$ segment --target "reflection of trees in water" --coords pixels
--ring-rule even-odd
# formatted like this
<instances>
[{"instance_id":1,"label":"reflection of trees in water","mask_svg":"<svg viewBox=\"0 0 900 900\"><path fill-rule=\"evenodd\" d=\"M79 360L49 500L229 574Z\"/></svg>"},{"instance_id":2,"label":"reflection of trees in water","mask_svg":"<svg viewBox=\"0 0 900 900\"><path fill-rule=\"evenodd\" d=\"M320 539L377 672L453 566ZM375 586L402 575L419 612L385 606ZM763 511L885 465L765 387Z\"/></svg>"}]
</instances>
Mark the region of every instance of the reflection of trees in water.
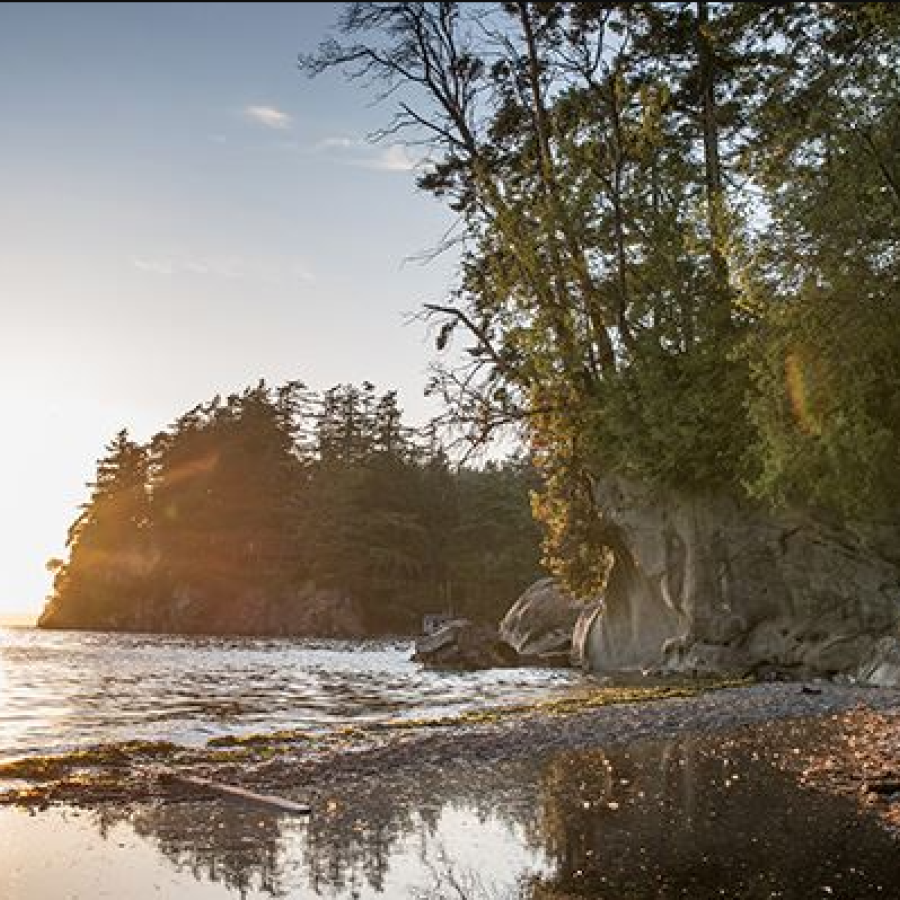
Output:
<instances>
[{"instance_id":1,"label":"reflection of trees in water","mask_svg":"<svg viewBox=\"0 0 900 900\"><path fill-rule=\"evenodd\" d=\"M614 870L625 861L630 871L646 866L648 860L661 859L683 828L692 828L694 812L693 750L688 746L670 744L655 749L650 759L621 750L611 754L601 751L558 754L548 765L543 773L540 806L541 816L530 836L531 843L543 848L555 862L557 873L552 883L573 890L592 872Z\"/></svg>"},{"instance_id":2,"label":"reflection of trees in water","mask_svg":"<svg viewBox=\"0 0 900 900\"><path fill-rule=\"evenodd\" d=\"M287 821L259 809L231 804L180 802L138 807L128 810L104 808L97 813L101 834L114 825L126 820L140 837L150 840L178 870L190 872L196 880L222 883L243 897L257 891L275 897L287 896L282 877L289 844L288 835L298 827L297 822L285 827Z\"/></svg>"},{"instance_id":3,"label":"reflection of trees in water","mask_svg":"<svg viewBox=\"0 0 900 900\"><path fill-rule=\"evenodd\" d=\"M317 893L329 890L334 892L351 891L366 883L375 891L382 890L392 854L397 843L404 835L426 826L425 822L417 820L408 808L398 804L388 795L373 806L355 793L342 799L332 798L317 807L306 832L304 865L310 885Z\"/></svg>"},{"instance_id":4,"label":"reflection of trees in water","mask_svg":"<svg viewBox=\"0 0 900 900\"><path fill-rule=\"evenodd\" d=\"M99 813L101 832L125 819L139 836L151 841L179 871L189 871L198 881L220 882L243 897L256 892L275 897L286 897L297 881L306 881L316 893L351 893L365 883L375 890L381 890L396 840L418 825L410 815L400 815L391 803L360 818L355 812L355 804L325 803L308 822L233 803L171 803L125 811L109 809Z\"/></svg>"},{"instance_id":5,"label":"reflection of trees in water","mask_svg":"<svg viewBox=\"0 0 900 900\"><path fill-rule=\"evenodd\" d=\"M765 750L759 744L765 732L748 732L744 739L702 739L605 752L559 753L547 761L478 765L461 761L453 768L412 767L340 779L307 795L314 812L308 821L273 815L265 810L215 802L178 803L103 813L101 828L128 819L139 834L153 841L169 860L198 879L219 881L244 896L255 891L279 898L303 884L322 896L351 896L365 889L381 892L401 854L417 858L425 874L420 896L441 900L491 900L516 896L533 900L716 896L722 887L728 896L802 898L822 895L821 886L832 884L840 897L874 896L873 882L886 885L886 897L900 880L900 866L895 843L872 823L858 819L851 804L799 787L794 779L767 762L775 752L788 753L796 744L777 737ZM499 820L533 850L533 868L516 891L497 893L493 871L474 873L452 857L458 828L472 829ZM447 810L464 810L464 818L441 817Z\"/></svg>"},{"instance_id":6,"label":"reflection of trees in water","mask_svg":"<svg viewBox=\"0 0 900 900\"><path fill-rule=\"evenodd\" d=\"M391 863L401 844L409 845L423 865L440 854L441 813L448 808L464 808L477 823L499 814L506 821L516 821L514 812L521 788L506 794L497 788L497 771L468 766L463 769L406 769L392 773L380 773L350 782L336 784L333 790L314 801L314 811L305 834L304 868L310 885L317 891L349 892L364 884L376 891L383 890Z\"/></svg>"},{"instance_id":7,"label":"reflection of trees in water","mask_svg":"<svg viewBox=\"0 0 900 900\"><path fill-rule=\"evenodd\" d=\"M198 881L220 882L243 897L257 891L273 897L284 897L301 882L322 895L351 895L364 886L376 892L383 890L391 862L401 843L408 844L425 865L441 857L440 828L442 810L463 807L477 824L496 816L523 831L534 814L532 797L523 803L523 791L533 792L534 772L532 765L525 767L528 774L500 776L496 768L472 767L450 771L408 769L334 784L328 792L320 789L310 796L314 813L308 820L276 815L264 809L227 802L177 802L123 809L110 806L97 811L97 824L103 834L119 823L128 822L138 835L152 842L179 871L189 871Z\"/></svg>"}]
</instances>

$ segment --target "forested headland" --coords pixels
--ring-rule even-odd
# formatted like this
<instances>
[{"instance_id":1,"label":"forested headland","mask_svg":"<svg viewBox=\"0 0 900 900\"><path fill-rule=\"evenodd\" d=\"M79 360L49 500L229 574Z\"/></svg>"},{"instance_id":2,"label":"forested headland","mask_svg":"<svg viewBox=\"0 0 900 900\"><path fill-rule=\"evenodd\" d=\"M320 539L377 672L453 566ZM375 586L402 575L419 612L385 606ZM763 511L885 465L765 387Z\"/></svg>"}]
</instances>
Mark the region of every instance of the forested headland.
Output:
<instances>
[{"instance_id":1,"label":"forested headland","mask_svg":"<svg viewBox=\"0 0 900 900\"><path fill-rule=\"evenodd\" d=\"M418 632L424 612L450 612L496 622L524 587L539 575L539 537L528 506L534 473L522 459L475 467L453 466L431 430L406 427L394 392L378 394L372 384L342 385L317 395L296 382L274 387L263 384L198 405L143 445L132 440L124 429L114 437L98 465L90 496L68 533L68 558L53 561L54 587L41 626L206 633L349 635Z\"/></svg>"}]
</instances>

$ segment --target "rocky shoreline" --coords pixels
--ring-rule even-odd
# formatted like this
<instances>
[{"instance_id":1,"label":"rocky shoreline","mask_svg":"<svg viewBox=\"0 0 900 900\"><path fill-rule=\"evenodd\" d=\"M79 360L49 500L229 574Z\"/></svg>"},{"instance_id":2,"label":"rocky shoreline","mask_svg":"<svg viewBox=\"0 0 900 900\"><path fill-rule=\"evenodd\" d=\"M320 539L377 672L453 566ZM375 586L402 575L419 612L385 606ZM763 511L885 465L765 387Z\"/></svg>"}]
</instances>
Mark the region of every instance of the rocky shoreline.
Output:
<instances>
[{"instance_id":1,"label":"rocky shoreline","mask_svg":"<svg viewBox=\"0 0 900 900\"><path fill-rule=\"evenodd\" d=\"M310 803L313 809L329 797L390 775L463 770L469 765L543 757L562 751L577 751L728 732L794 720L833 730L835 749L848 747L848 728L865 731L864 723L878 722L883 734L900 735L900 691L819 682L761 683L732 686L687 683L616 689L598 684L577 696L525 706L490 710L453 719L395 723L346 729L323 735L283 732L219 740L198 751L165 744L130 744L0 766L0 803L40 808L56 802L83 805L179 800L195 791L171 778L158 777L161 771L197 776ZM862 771L854 773L855 757L842 749L828 778L848 785L866 777ZM899 744L884 737L880 745L884 751ZM815 771L816 759L804 760Z\"/></svg>"}]
</instances>

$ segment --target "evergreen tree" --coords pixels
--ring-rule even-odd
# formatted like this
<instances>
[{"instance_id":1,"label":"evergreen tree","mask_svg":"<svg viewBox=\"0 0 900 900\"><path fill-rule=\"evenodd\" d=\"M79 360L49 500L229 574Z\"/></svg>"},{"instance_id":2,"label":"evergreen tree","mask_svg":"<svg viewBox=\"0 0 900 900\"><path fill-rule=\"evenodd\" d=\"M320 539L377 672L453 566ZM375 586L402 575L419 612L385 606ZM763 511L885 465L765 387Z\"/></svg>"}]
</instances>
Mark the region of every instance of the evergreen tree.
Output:
<instances>
[{"instance_id":1,"label":"evergreen tree","mask_svg":"<svg viewBox=\"0 0 900 900\"><path fill-rule=\"evenodd\" d=\"M438 369L433 385L478 440L497 425L520 421L543 479L535 507L546 528L546 560L574 589L588 593L603 585L609 557L593 506L592 477L612 472L689 491L715 490L825 508L843 516L887 514L899 501L897 242L900 12L890 3L358 3L346 4L334 38L300 62L313 75L334 69L382 82L385 97L404 97L386 132L425 142L431 155L418 184L457 210L464 239L459 286L447 301L426 307L440 321L439 350L461 331L469 344L462 364Z\"/></svg>"},{"instance_id":2,"label":"evergreen tree","mask_svg":"<svg viewBox=\"0 0 900 900\"><path fill-rule=\"evenodd\" d=\"M209 598L209 603L223 603L251 588L274 591L292 581L294 565L293 496L301 463L294 452L294 440L284 406L286 396L272 392L262 383L224 400L217 398L180 418L169 431L156 436L153 443L153 536L161 557L157 578L166 589L176 585Z\"/></svg>"},{"instance_id":3,"label":"evergreen tree","mask_svg":"<svg viewBox=\"0 0 900 900\"><path fill-rule=\"evenodd\" d=\"M106 447L106 455L99 460L95 480L89 484L92 495L69 530L67 539L68 559L55 567L54 594L41 619L42 624L76 627L110 628L140 621L145 602L145 576L152 562L148 537L150 514L148 487L148 455L146 449L131 440L123 428Z\"/></svg>"},{"instance_id":4,"label":"evergreen tree","mask_svg":"<svg viewBox=\"0 0 900 900\"><path fill-rule=\"evenodd\" d=\"M395 391L378 394L373 384L341 385L317 397L296 381L274 389L263 384L195 406L141 449L120 433L99 465L93 496L72 529L69 560L55 564L55 591L44 625L189 631L264 629L269 609L281 620L314 589L334 589L355 599L373 633L419 630L422 613L451 606L484 617L499 617L534 574L538 552L536 536L528 518L527 477L524 469L455 470L438 444L405 425Z\"/></svg>"}]
</instances>

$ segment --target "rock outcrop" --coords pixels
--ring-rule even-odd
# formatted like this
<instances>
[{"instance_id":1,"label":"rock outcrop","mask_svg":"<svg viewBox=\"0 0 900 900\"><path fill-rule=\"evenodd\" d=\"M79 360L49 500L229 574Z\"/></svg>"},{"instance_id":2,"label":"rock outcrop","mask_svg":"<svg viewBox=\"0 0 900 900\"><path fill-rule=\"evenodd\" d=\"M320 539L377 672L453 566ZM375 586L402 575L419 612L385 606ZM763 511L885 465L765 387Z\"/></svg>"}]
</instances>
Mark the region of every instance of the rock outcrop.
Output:
<instances>
[{"instance_id":1,"label":"rock outcrop","mask_svg":"<svg viewBox=\"0 0 900 900\"><path fill-rule=\"evenodd\" d=\"M370 634L362 608L357 601L338 590L318 588L311 583L299 589L274 593L255 591L217 592L181 585L147 602L123 604L121 609L89 614L51 603L46 607L37 624L43 628L78 629L191 634L296 637L363 638Z\"/></svg>"},{"instance_id":2,"label":"rock outcrop","mask_svg":"<svg viewBox=\"0 0 900 900\"><path fill-rule=\"evenodd\" d=\"M518 655L514 649L502 640L494 628L465 619L456 619L431 634L417 639L413 660L422 663L430 668L475 669L519 665Z\"/></svg>"},{"instance_id":3,"label":"rock outcrop","mask_svg":"<svg viewBox=\"0 0 900 900\"><path fill-rule=\"evenodd\" d=\"M568 665L571 653L573 630L585 605L582 601L576 600L561 590L555 579L547 578L535 583L527 589L505 615L499 626L499 635L504 641L515 649L524 663Z\"/></svg>"},{"instance_id":4,"label":"rock outcrop","mask_svg":"<svg viewBox=\"0 0 900 900\"><path fill-rule=\"evenodd\" d=\"M828 526L799 514L776 516L762 509L722 497L688 497L635 485L623 479L607 478L595 484L596 500L615 560L601 607L587 608L577 626L573 656L588 669L604 672L647 670L670 673L754 673L775 676L845 676L869 684L900 685L900 548L884 529L877 533Z\"/></svg>"}]
</instances>

